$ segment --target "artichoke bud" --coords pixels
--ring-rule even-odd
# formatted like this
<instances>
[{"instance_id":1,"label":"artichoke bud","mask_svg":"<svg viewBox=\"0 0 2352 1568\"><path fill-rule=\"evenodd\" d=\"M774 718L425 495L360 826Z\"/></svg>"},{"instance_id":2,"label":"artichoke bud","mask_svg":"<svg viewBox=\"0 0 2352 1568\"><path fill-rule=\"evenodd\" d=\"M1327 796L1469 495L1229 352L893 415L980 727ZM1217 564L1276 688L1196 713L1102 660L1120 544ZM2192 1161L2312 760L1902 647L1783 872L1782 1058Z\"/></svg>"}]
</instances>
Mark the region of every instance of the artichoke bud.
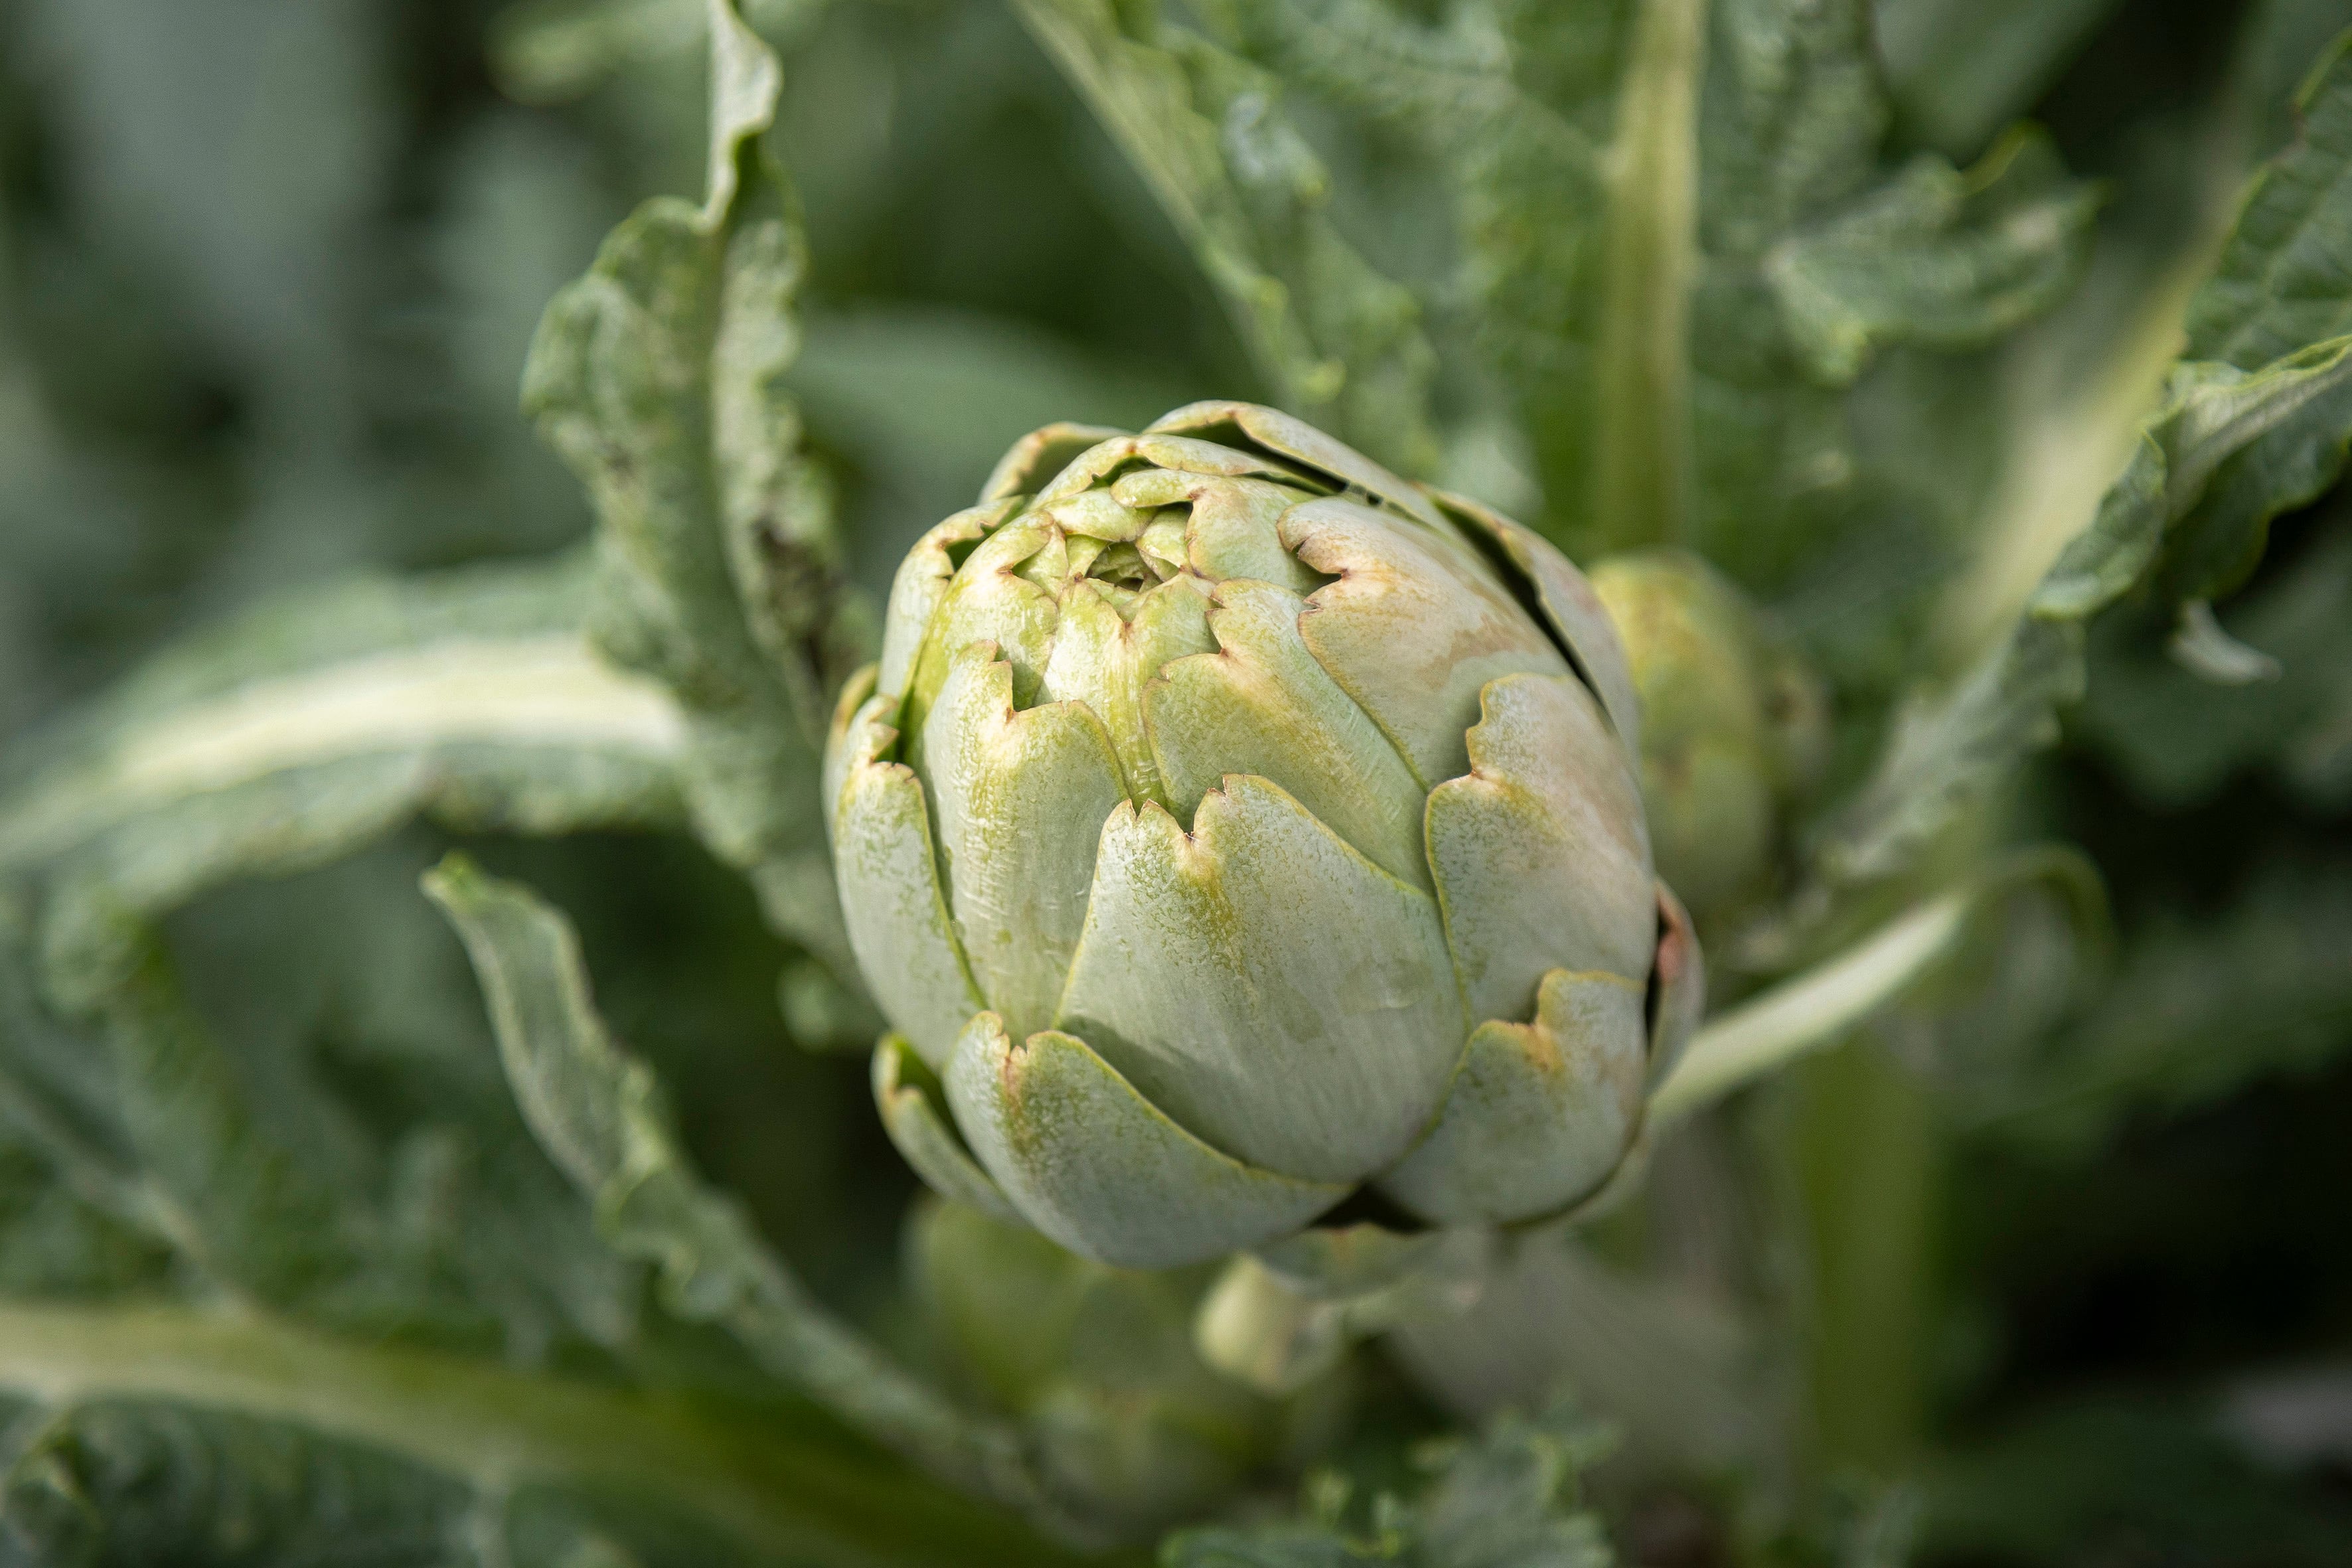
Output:
<instances>
[{"instance_id":1,"label":"artichoke bud","mask_svg":"<svg viewBox=\"0 0 2352 1568\"><path fill-rule=\"evenodd\" d=\"M1020 1418L1029 1429L1057 1490L1090 1516L1134 1531L1147 1531L1214 1506L1262 1468L1308 1458L1341 1415L1342 1388L1328 1379L1286 1400L1260 1397L1204 1365L1192 1351L1192 1319L1210 1277L1207 1269L1151 1273L1114 1268L1070 1255L1025 1226L1005 1224L965 1205L932 1201L915 1209L908 1234L908 1272L923 1317L948 1364L980 1397Z\"/></svg>"},{"instance_id":2,"label":"artichoke bud","mask_svg":"<svg viewBox=\"0 0 2352 1568\"><path fill-rule=\"evenodd\" d=\"M1176 410L1139 435L1057 425L1016 444L971 508L930 530L901 565L888 603L881 662L846 687L828 742L823 791L851 945L893 1030L877 1049L876 1092L893 1139L930 1185L1104 1263L1169 1268L1297 1237L1351 1195L1428 1226L1513 1223L1570 1212L1607 1183L1640 1131L1645 1098L1696 1020L1702 974L1687 920L1654 873L1635 768L1639 717L1622 652L1591 585L1549 542L1482 506L1405 482L1310 426L1255 405L1208 402Z\"/></svg>"},{"instance_id":3,"label":"artichoke bud","mask_svg":"<svg viewBox=\"0 0 2352 1568\"><path fill-rule=\"evenodd\" d=\"M1643 710L1641 768L1644 801L1659 872L1706 918L1763 890L1784 836L1788 816L1819 782L1830 738L1826 696L1811 668L1738 589L1697 558L1679 552L1643 552L1612 557L1595 563L1591 583L1618 629Z\"/></svg>"}]
</instances>

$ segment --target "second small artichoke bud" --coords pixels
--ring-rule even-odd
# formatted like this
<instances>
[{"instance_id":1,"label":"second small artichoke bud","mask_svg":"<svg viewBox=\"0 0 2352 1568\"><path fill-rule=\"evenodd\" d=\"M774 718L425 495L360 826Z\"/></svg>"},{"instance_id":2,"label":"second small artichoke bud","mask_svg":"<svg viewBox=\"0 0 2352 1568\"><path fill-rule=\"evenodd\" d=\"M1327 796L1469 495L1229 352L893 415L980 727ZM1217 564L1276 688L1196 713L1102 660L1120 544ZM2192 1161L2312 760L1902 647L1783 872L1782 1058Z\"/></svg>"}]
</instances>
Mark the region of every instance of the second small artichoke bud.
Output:
<instances>
[{"instance_id":1,"label":"second small artichoke bud","mask_svg":"<svg viewBox=\"0 0 2352 1568\"><path fill-rule=\"evenodd\" d=\"M1826 759L1829 732L1827 700L1817 677L1738 589L1693 555L1663 550L1618 555L1595 564L1590 580L1619 632L1643 711L1640 771L1652 844L1659 872L1703 920L1763 892L1790 810L1816 785Z\"/></svg>"},{"instance_id":2,"label":"second small artichoke bud","mask_svg":"<svg viewBox=\"0 0 2352 1568\"><path fill-rule=\"evenodd\" d=\"M915 1209L907 1237L910 1276L922 1312L951 1367L982 1398L1021 1419L1066 1503L1124 1533L1148 1533L1221 1502L1262 1468L1311 1457L1340 1415L1345 1394L1329 1376L1281 1399L1265 1397L1210 1370L1193 1351L1193 1311L1213 1271L1203 1268L1150 1273L1115 1268L1076 1257L1027 1228L996 1220L971 1207L932 1199Z\"/></svg>"}]
</instances>

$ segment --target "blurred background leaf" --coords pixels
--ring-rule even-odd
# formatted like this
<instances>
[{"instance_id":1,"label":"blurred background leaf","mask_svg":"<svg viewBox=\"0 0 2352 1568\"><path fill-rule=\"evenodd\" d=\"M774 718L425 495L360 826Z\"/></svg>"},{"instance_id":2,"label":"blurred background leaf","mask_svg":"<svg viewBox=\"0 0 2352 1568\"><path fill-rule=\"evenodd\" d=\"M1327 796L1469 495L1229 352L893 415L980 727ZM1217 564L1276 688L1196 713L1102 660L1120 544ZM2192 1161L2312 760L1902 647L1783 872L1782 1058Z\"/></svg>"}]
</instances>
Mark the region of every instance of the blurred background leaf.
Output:
<instances>
[{"instance_id":1,"label":"blurred background leaf","mask_svg":"<svg viewBox=\"0 0 2352 1568\"><path fill-rule=\"evenodd\" d=\"M876 596L916 533L969 500L997 451L1049 418L1129 425L1203 395L1284 399L1403 467L1517 510L1581 549L1675 534L1759 596L1836 693L1831 812L1892 754L1897 871L1839 912L1855 922L2025 841L2083 845L2108 884L2115 953L2097 984L2064 923L2021 900L1944 982L1817 1065L1663 1143L1643 1202L1559 1253L1532 1243L1486 1305L1493 1330L1359 1357L1340 1422L1223 1398L1172 1331L1186 1283L1003 1267L1069 1311L975 1343L951 1221L908 1215L915 1184L876 1129L861 1068L809 1052L871 1027L820 950L688 832L680 702L578 642L592 507L515 406L540 312L641 200L703 189L707 19L693 0L0 0L0 1561L326 1562L364 1534L385 1563L1045 1562L1056 1551L873 1450L730 1336L674 1312L527 1132L463 951L415 884L453 847L567 911L610 1030L666 1089L680 1155L821 1305L1086 1471L1146 1518L1239 1488L1240 1513L1168 1549L1177 1563L1597 1562L1601 1526L1633 1563L2325 1564L2349 1555L2344 1441L2280 1446L2242 1392L2341 1364L2352 1338L2341 1216L2352 1091L2352 537L2336 488L2350 402L2336 389L2227 461L2165 521L2152 571L2048 661L1978 665L2120 470L2178 353L2248 374L2345 330L2343 83L2289 105L2350 15L2341 0L1551 4L1502 0L829 0L746 4L787 73L774 132L806 233L795 357L767 390L798 416L796 482L844 583ZM339 752L353 698L490 647L522 653L530 703L572 688L595 722L554 738L434 729ZM1624 1432L1608 1458L1583 1417L1506 1420L1420 1471L1416 1443L1501 1405L1540 1410L1561 1375ZM314 721L233 777L135 765L227 755L234 723L309 690ZM2177 657L2184 601L2211 619L2189 646L2275 660L2275 679L2215 686ZM733 604L743 669L768 658L753 604ZM2241 216L2245 175L2305 136ZM1066 1358L1040 1378L990 1374L1021 1354ZM1987 746L1965 810L1943 796Z\"/></svg>"}]
</instances>

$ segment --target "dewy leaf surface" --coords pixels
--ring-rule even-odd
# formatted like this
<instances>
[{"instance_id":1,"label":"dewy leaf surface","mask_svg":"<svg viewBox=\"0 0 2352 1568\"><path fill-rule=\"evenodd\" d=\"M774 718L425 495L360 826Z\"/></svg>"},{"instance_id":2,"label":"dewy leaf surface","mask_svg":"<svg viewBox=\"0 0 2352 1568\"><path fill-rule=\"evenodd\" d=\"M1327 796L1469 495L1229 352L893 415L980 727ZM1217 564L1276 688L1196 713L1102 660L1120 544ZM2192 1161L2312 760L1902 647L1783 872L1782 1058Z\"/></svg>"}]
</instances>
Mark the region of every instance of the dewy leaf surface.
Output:
<instances>
[{"instance_id":1,"label":"dewy leaf surface","mask_svg":"<svg viewBox=\"0 0 2352 1568\"><path fill-rule=\"evenodd\" d=\"M800 348L794 302L807 262L793 195L761 142L774 118L782 74L777 59L723 0L711 0L712 112L708 200L698 207L669 196L649 200L608 237L589 273L557 295L542 319L525 375L524 407L588 489L600 520L593 638L608 657L669 687L689 719L681 777L695 827L718 856L752 878L772 922L847 975L854 973L824 852L816 776L829 691L855 660L860 634L843 617L831 502L821 477L800 449L800 417L782 379Z\"/></svg>"}]
</instances>

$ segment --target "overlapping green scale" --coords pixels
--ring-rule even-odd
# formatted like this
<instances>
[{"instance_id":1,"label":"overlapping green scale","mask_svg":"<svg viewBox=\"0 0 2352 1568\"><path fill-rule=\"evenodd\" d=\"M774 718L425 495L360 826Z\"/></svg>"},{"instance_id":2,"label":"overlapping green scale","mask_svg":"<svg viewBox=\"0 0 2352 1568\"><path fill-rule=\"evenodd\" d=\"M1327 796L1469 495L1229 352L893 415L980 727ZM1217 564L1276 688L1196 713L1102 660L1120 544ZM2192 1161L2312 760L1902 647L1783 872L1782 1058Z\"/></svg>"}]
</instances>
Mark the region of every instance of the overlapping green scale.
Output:
<instances>
[{"instance_id":1,"label":"overlapping green scale","mask_svg":"<svg viewBox=\"0 0 2352 1568\"><path fill-rule=\"evenodd\" d=\"M1525 526L1465 498L1439 493L1436 498L1447 517L1513 569L1549 629L1574 659L1579 673L1599 699L1630 756L1640 753L1640 709L1622 647L1606 609L1582 573L1560 552Z\"/></svg>"},{"instance_id":2,"label":"overlapping green scale","mask_svg":"<svg viewBox=\"0 0 2352 1568\"><path fill-rule=\"evenodd\" d=\"M1326 477L1332 489L1354 489L1390 504L1431 527L1442 526L1438 510L1423 490L1328 435L1286 413L1256 405L1214 400L1190 405L1164 416L1150 427L1153 432L1181 432L1234 448L1277 454L1286 466Z\"/></svg>"},{"instance_id":3,"label":"overlapping green scale","mask_svg":"<svg viewBox=\"0 0 2352 1568\"><path fill-rule=\"evenodd\" d=\"M1219 651L1181 659L1164 668L1143 700L1152 751L1178 820L1190 820L1204 795L1233 775L1253 775L1271 781L1346 842L1399 880L1423 889L1430 884L1420 824L1425 790L1388 737L1316 659L1300 635L1305 601L1269 584L1239 580L1218 585L1208 621Z\"/></svg>"},{"instance_id":4,"label":"overlapping green scale","mask_svg":"<svg viewBox=\"0 0 2352 1568\"><path fill-rule=\"evenodd\" d=\"M902 1037L884 1036L872 1058L872 1090L887 1133L906 1161L933 1191L999 1218L1018 1223L1022 1216L989 1173L981 1166L949 1121L938 1076Z\"/></svg>"},{"instance_id":5,"label":"overlapping green scale","mask_svg":"<svg viewBox=\"0 0 2352 1568\"><path fill-rule=\"evenodd\" d=\"M1029 1222L1066 1247L1105 1262L1133 1268L1169 1268L1196 1262L1287 1234L1337 1202L1348 1190L1343 1184L1312 1182L1257 1169L1202 1141L1137 1090L1083 1040L1062 1031L1042 1031L1015 1045L993 1013L977 1014L951 1053L944 1080L956 1121L983 1163Z\"/></svg>"},{"instance_id":6,"label":"overlapping green scale","mask_svg":"<svg viewBox=\"0 0 2352 1568\"><path fill-rule=\"evenodd\" d=\"M1483 717L1466 739L1475 771L1440 784L1428 797L1428 848L1470 1011L1475 1019L1528 1017L1540 977L1554 968L1604 971L1639 981L1650 973L1658 917L1638 787L1631 765L1598 705L1581 683L1566 676L1513 675L1492 680L1481 693Z\"/></svg>"},{"instance_id":7,"label":"overlapping green scale","mask_svg":"<svg viewBox=\"0 0 2352 1568\"><path fill-rule=\"evenodd\" d=\"M1381 1188L1423 1218L1440 1224L1495 1223L1559 1211L1599 1188L1616 1167L1640 1124L1646 1054L1643 987L1617 974L1553 970L1542 979L1533 1023L1485 1021L1472 1033L1441 1117L1425 1139L1381 1181Z\"/></svg>"},{"instance_id":8,"label":"overlapping green scale","mask_svg":"<svg viewBox=\"0 0 2352 1568\"><path fill-rule=\"evenodd\" d=\"M846 755L830 820L832 846L847 932L861 967L870 978L884 1016L933 1067L942 1066L964 1019L981 1005L952 930L937 865L924 787L912 770L884 756L898 742L898 732L884 721L894 701L877 694L845 725L837 750Z\"/></svg>"},{"instance_id":9,"label":"overlapping green scale","mask_svg":"<svg viewBox=\"0 0 2352 1568\"><path fill-rule=\"evenodd\" d=\"M1066 701L1016 710L1012 669L986 642L960 649L925 722L924 772L937 809L936 831L945 854L950 906L964 952L988 1004L1021 1036L1050 1025L1087 910L1100 823L1125 796L1118 765L1101 721L1083 702Z\"/></svg>"},{"instance_id":10,"label":"overlapping green scale","mask_svg":"<svg viewBox=\"0 0 2352 1568\"><path fill-rule=\"evenodd\" d=\"M1434 1224L1482 1224L1556 1211L1606 1181L1640 1131L1642 1096L1696 1018L1701 973L1686 920L1654 878L1629 745L1638 721L1615 636L1577 570L1507 519L1415 486L1290 416L1250 405L1206 402L1176 411L1139 436L1058 425L1020 442L991 477L984 502L926 534L894 584L879 675L855 684L837 715L824 773L853 940L896 1030L876 1060L877 1105L911 1165L944 1193L1023 1217L1064 1245L1106 1261L1155 1268L1252 1247L1320 1258L1342 1234L1303 1227L1368 1181Z\"/></svg>"},{"instance_id":11,"label":"overlapping green scale","mask_svg":"<svg viewBox=\"0 0 2352 1568\"><path fill-rule=\"evenodd\" d=\"M904 691L926 633L956 574L955 548L975 544L1012 511L1013 503L1003 500L956 513L924 533L896 573L886 613L884 647L877 685L878 689L895 696Z\"/></svg>"},{"instance_id":12,"label":"overlapping green scale","mask_svg":"<svg viewBox=\"0 0 2352 1568\"><path fill-rule=\"evenodd\" d=\"M1213 652L1217 646L1209 626L1210 597L1203 584L1181 577L1142 592L1126 615L1091 580L1076 583L1063 596L1061 620L1045 672L1044 691L1049 701L1083 703L1101 719L1118 755L1130 798L1170 802L1145 729L1143 707L1145 688L1170 664L1189 656Z\"/></svg>"},{"instance_id":13,"label":"overlapping green scale","mask_svg":"<svg viewBox=\"0 0 2352 1568\"><path fill-rule=\"evenodd\" d=\"M1241 773L1202 799L1191 833L1157 805L1118 807L1105 826L1088 921L1071 971L1058 1026L1087 1038L1137 1087L1185 1124L1234 1153L1289 1173L1338 1182L1360 1177L1402 1154L1436 1104L1464 1037L1461 1004L1433 900L1372 864L1276 785Z\"/></svg>"},{"instance_id":14,"label":"overlapping green scale","mask_svg":"<svg viewBox=\"0 0 2352 1568\"><path fill-rule=\"evenodd\" d=\"M1462 557L1437 532L1342 498L1309 501L1290 510L1280 521L1281 542L1316 571L1333 579L1297 622L1300 637L1318 665L1387 734L1425 787L1469 770L1465 733L1479 718L1478 693L1487 680L1511 672L1566 676L1570 669L1559 649L1490 576Z\"/></svg>"}]
</instances>

